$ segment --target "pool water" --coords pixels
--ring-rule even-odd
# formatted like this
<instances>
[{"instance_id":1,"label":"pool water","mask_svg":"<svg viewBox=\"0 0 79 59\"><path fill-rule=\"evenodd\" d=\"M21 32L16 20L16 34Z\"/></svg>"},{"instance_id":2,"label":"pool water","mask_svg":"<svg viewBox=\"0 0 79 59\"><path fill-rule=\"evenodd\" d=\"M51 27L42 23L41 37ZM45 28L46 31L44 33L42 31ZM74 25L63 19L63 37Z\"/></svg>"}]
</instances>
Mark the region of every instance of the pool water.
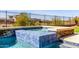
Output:
<instances>
[{"instance_id":1,"label":"pool water","mask_svg":"<svg viewBox=\"0 0 79 59\"><path fill-rule=\"evenodd\" d=\"M24 44L23 41L19 40L21 41L17 41L14 45L2 47L0 45L0 48L33 48L33 46L28 43ZM58 42L55 42L51 45L44 47L47 48L59 48L59 46L60 42L56 41ZM8 40L9 39L16 39L15 36L13 36L5 38Z\"/></svg>"},{"instance_id":2,"label":"pool water","mask_svg":"<svg viewBox=\"0 0 79 59\"><path fill-rule=\"evenodd\" d=\"M21 41L16 41L18 42L14 45L8 48L33 48L33 46L32 45L28 43L24 44L23 41L19 40ZM56 42L55 42L52 44L45 47L43 48L61 48L58 46L62 43L58 41Z\"/></svg>"},{"instance_id":3,"label":"pool water","mask_svg":"<svg viewBox=\"0 0 79 59\"><path fill-rule=\"evenodd\" d=\"M32 48L30 44L26 43L25 45L24 43L19 41L20 42L16 41L18 42L14 45L8 48Z\"/></svg>"},{"instance_id":4,"label":"pool water","mask_svg":"<svg viewBox=\"0 0 79 59\"><path fill-rule=\"evenodd\" d=\"M10 36L5 38L3 37L2 39L6 39L6 40L16 40L16 43L14 44L12 43L12 45L8 46L7 45L3 47L3 46L0 46L0 48L35 48L31 44L28 43L24 43L22 40L19 39L19 40L16 40L16 36ZM28 30L28 31L33 31L34 34L36 32L41 35L42 34L46 33L47 34L48 32L51 33L52 32L45 29L40 29L40 30L39 29L35 29L35 30L33 29L33 30ZM51 45L49 45L43 48L59 48L59 46L61 43L58 41L53 42ZM1 39L1 38L0 38Z\"/></svg>"}]
</instances>

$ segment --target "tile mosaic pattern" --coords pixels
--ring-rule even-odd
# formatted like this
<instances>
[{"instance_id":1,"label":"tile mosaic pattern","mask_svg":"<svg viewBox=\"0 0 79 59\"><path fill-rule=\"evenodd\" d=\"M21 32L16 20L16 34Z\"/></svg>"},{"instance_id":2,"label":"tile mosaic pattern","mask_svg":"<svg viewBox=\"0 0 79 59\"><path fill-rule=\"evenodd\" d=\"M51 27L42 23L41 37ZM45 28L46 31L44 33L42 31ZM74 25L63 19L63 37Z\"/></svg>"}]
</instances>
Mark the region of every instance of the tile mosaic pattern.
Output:
<instances>
[{"instance_id":1,"label":"tile mosaic pattern","mask_svg":"<svg viewBox=\"0 0 79 59\"><path fill-rule=\"evenodd\" d=\"M31 44L33 47L38 48L44 47L48 45L54 43L52 42L57 41L56 32L46 31L38 30L36 31L32 30L34 31L30 30L16 30L15 33L16 31L16 36L17 40L19 40L23 41L24 44L27 43Z\"/></svg>"}]
</instances>

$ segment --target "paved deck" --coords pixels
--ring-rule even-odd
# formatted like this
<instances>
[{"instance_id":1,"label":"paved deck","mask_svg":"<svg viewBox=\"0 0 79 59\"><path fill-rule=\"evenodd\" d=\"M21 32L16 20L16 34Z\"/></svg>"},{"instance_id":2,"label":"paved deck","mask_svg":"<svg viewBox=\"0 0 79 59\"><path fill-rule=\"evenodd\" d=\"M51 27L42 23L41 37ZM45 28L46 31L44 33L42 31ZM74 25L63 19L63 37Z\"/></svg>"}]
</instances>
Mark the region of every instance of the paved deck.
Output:
<instances>
[{"instance_id":1,"label":"paved deck","mask_svg":"<svg viewBox=\"0 0 79 59\"><path fill-rule=\"evenodd\" d=\"M14 27L0 27L0 30L9 29L15 29L24 28L28 28L39 27L48 28L48 30L54 31L58 31L56 30L59 29L67 28L65 29L70 28L74 28L72 27L68 27L56 26L16 26Z\"/></svg>"},{"instance_id":2,"label":"paved deck","mask_svg":"<svg viewBox=\"0 0 79 59\"><path fill-rule=\"evenodd\" d=\"M75 35L68 36L61 38L62 40L70 42L79 44L79 34L75 34Z\"/></svg>"},{"instance_id":3,"label":"paved deck","mask_svg":"<svg viewBox=\"0 0 79 59\"><path fill-rule=\"evenodd\" d=\"M57 29L66 29L69 28L67 29L71 28L75 28L73 27L68 27L56 26L55 26L48 27L48 30L55 31L57 31Z\"/></svg>"},{"instance_id":4,"label":"paved deck","mask_svg":"<svg viewBox=\"0 0 79 59\"><path fill-rule=\"evenodd\" d=\"M12 29L16 29L25 28L39 28L43 26L16 26L14 27L0 27L0 30Z\"/></svg>"},{"instance_id":5,"label":"paved deck","mask_svg":"<svg viewBox=\"0 0 79 59\"><path fill-rule=\"evenodd\" d=\"M62 44L61 43L60 48L79 48L79 46L76 46L68 44Z\"/></svg>"}]
</instances>

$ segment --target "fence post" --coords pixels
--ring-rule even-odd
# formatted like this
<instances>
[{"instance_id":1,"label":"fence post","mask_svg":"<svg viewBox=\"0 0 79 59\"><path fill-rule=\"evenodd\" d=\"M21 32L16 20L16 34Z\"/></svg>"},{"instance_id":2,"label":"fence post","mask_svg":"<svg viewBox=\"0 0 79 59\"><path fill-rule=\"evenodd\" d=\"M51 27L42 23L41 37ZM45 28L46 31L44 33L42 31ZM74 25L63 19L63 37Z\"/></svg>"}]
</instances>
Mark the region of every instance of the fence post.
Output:
<instances>
[{"instance_id":1,"label":"fence post","mask_svg":"<svg viewBox=\"0 0 79 59\"><path fill-rule=\"evenodd\" d=\"M6 15L5 23L5 27L7 27L7 11L5 11Z\"/></svg>"},{"instance_id":2,"label":"fence post","mask_svg":"<svg viewBox=\"0 0 79 59\"><path fill-rule=\"evenodd\" d=\"M71 22L71 16L70 19L70 27L72 25Z\"/></svg>"},{"instance_id":3,"label":"fence post","mask_svg":"<svg viewBox=\"0 0 79 59\"><path fill-rule=\"evenodd\" d=\"M45 21L46 15L44 15L44 27L45 25Z\"/></svg>"},{"instance_id":4,"label":"fence post","mask_svg":"<svg viewBox=\"0 0 79 59\"><path fill-rule=\"evenodd\" d=\"M55 27L57 24L56 19L57 21L57 16L55 16Z\"/></svg>"},{"instance_id":5,"label":"fence post","mask_svg":"<svg viewBox=\"0 0 79 59\"><path fill-rule=\"evenodd\" d=\"M31 20L31 13L29 13L30 18Z\"/></svg>"},{"instance_id":6,"label":"fence post","mask_svg":"<svg viewBox=\"0 0 79 59\"><path fill-rule=\"evenodd\" d=\"M64 15L63 17L63 21L62 19L63 24L62 24L64 27Z\"/></svg>"},{"instance_id":7,"label":"fence post","mask_svg":"<svg viewBox=\"0 0 79 59\"><path fill-rule=\"evenodd\" d=\"M29 17L31 21L32 20L31 17L31 13L29 13ZM31 22L29 25L31 26Z\"/></svg>"}]
</instances>

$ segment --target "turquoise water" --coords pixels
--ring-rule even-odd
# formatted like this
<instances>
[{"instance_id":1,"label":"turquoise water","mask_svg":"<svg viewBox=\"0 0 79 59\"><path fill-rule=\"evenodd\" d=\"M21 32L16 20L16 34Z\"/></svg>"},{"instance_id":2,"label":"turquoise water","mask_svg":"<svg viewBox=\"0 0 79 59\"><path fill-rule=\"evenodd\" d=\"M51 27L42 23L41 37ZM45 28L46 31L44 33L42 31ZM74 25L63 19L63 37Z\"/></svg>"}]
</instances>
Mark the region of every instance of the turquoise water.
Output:
<instances>
[{"instance_id":1,"label":"turquoise water","mask_svg":"<svg viewBox=\"0 0 79 59\"><path fill-rule=\"evenodd\" d=\"M24 44L23 41L16 41L18 42L14 45L8 48L33 48L33 46L31 44L27 43ZM56 42L55 42L52 44L45 47L43 48L60 48L59 45L62 44L58 41Z\"/></svg>"},{"instance_id":2,"label":"turquoise water","mask_svg":"<svg viewBox=\"0 0 79 59\"><path fill-rule=\"evenodd\" d=\"M16 43L14 45L8 46L3 47L4 48L33 48L33 46L32 45L28 43L24 43L24 42L20 40L21 41L16 41ZM59 46L60 42L54 42L54 43L43 48L59 48ZM13 36L5 38L8 40L9 39L16 39L15 36ZM2 48L2 47L1 47L1 48Z\"/></svg>"},{"instance_id":3,"label":"turquoise water","mask_svg":"<svg viewBox=\"0 0 79 59\"><path fill-rule=\"evenodd\" d=\"M31 44L27 43L25 43L21 40L17 40L16 39L16 36L9 36L11 37L2 38L2 39L6 39L3 41L7 40L6 41L8 40L16 40L15 44L13 44L9 46L7 46L7 45L3 47L4 46L0 46L0 48L33 48L33 46ZM58 40L57 42L53 42L52 44L45 47L43 48L59 48L60 42ZM39 35L43 34L48 33L47 31L49 30L43 29L41 31L37 29L35 30L30 30L33 31L40 32L37 34L41 34ZM50 31L49 32L50 34ZM9 42L10 41L8 41L8 42ZM0 38L0 39L1 39L1 38Z\"/></svg>"},{"instance_id":4,"label":"turquoise water","mask_svg":"<svg viewBox=\"0 0 79 59\"><path fill-rule=\"evenodd\" d=\"M10 48L31 48L33 47L29 44L28 43L24 44L23 41L19 40L21 41L17 41L15 45L14 43L14 45L9 47ZM9 38L12 39L12 37ZM14 36L13 37L14 39ZM8 38L7 37L7 39L8 39Z\"/></svg>"}]
</instances>

